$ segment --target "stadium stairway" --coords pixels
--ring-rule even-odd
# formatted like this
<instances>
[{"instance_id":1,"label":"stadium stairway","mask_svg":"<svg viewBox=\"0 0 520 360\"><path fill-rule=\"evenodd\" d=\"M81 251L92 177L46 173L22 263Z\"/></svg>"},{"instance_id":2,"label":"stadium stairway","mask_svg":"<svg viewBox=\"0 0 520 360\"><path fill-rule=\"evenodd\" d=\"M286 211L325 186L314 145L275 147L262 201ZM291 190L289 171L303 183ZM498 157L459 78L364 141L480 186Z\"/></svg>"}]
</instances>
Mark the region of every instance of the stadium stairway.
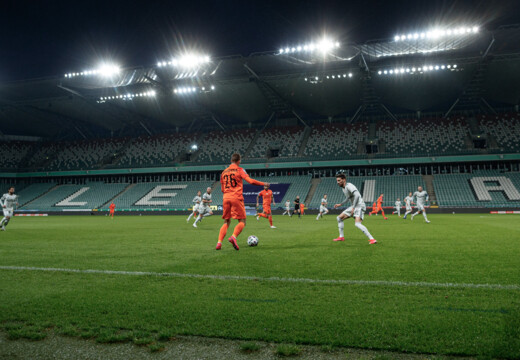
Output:
<instances>
[{"instance_id":1,"label":"stadium stairway","mask_svg":"<svg viewBox=\"0 0 520 360\"><path fill-rule=\"evenodd\" d=\"M314 192L315 193L317 188L321 182L321 178L315 178L311 179L311 186L309 192L306 197L304 203L308 205L309 205L314 196Z\"/></svg>"},{"instance_id":2,"label":"stadium stairway","mask_svg":"<svg viewBox=\"0 0 520 360\"><path fill-rule=\"evenodd\" d=\"M431 175L423 175L423 180L426 186L426 190L429 196L430 204L435 205L437 205L437 200L434 186L433 181L433 176Z\"/></svg>"},{"instance_id":3,"label":"stadium stairway","mask_svg":"<svg viewBox=\"0 0 520 360\"><path fill-rule=\"evenodd\" d=\"M254 147L258 138L262 132L262 130L257 130L253 138L242 156L242 158L247 158Z\"/></svg>"},{"instance_id":4,"label":"stadium stairway","mask_svg":"<svg viewBox=\"0 0 520 360\"><path fill-rule=\"evenodd\" d=\"M50 184L43 183L34 184L30 185L19 192L18 194L20 198L19 205L20 208L29 204L45 195L59 186L59 185L54 183ZM23 202L29 197L29 201Z\"/></svg>"},{"instance_id":5,"label":"stadium stairway","mask_svg":"<svg viewBox=\"0 0 520 360\"><path fill-rule=\"evenodd\" d=\"M312 132L312 128L310 126L306 126L304 132L300 146L298 153L298 157L302 157L304 156L304 152L306 148L306 146Z\"/></svg>"},{"instance_id":6,"label":"stadium stairway","mask_svg":"<svg viewBox=\"0 0 520 360\"><path fill-rule=\"evenodd\" d=\"M99 208L103 208L108 206L109 204L113 202L127 191L134 187L136 184L134 183L132 184L130 184L127 186L119 193L105 203L100 206L99 207Z\"/></svg>"},{"instance_id":7,"label":"stadium stairway","mask_svg":"<svg viewBox=\"0 0 520 360\"><path fill-rule=\"evenodd\" d=\"M120 148L117 151L117 155L116 157L112 159L112 161L108 163L104 163L99 169L103 169L117 165L121 159L125 154L126 151L135 140L136 139L129 138L127 142Z\"/></svg>"}]
</instances>

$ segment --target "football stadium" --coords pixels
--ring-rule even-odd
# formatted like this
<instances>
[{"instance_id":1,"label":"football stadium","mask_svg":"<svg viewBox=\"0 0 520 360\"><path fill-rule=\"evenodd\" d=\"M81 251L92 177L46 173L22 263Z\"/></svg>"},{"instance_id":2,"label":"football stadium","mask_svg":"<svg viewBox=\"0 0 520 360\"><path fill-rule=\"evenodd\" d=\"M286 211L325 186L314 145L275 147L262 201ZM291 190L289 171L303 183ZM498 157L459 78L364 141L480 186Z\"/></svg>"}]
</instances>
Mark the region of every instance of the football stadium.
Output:
<instances>
[{"instance_id":1,"label":"football stadium","mask_svg":"<svg viewBox=\"0 0 520 360\"><path fill-rule=\"evenodd\" d=\"M153 65L105 58L90 67L63 69L63 74L0 82L0 181L3 211L0 236L0 358L110 359L149 358L252 359L290 357L312 359L448 358L452 357L520 359L520 25L499 24L494 26L468 21L416 27L356 43L333 32L286 43L270 38L271 50L239 55L214 55L200 46L160 49Z\"/></svg>"}]
</instances>

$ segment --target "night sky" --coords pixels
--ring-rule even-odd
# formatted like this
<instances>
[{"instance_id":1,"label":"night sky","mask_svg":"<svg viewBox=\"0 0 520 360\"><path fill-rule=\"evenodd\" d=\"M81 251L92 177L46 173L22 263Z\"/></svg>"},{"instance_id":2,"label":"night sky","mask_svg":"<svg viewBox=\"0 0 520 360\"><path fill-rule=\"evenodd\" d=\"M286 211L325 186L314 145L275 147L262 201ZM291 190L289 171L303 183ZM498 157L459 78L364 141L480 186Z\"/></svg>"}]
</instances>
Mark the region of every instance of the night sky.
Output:
<instances>
[{"instance_id":1,"label":"night sky","mask_svg":"<svg viewBox=\"0 0 520 360\"><path fill-rule=\"evenodd\" d=\"M238 54L246 56L254 52L277 50L281 47L305 42L327 34L343 43L362 43L372 39L390 38L398 32L419 31L438 25L479 25L483 28L494 29L501 25L520 23L520 1L491 1L487 0L467 1L454 0L436 1L242 1L223 0L219 1L129 1L46 1L42 0L22 1L3 0L0 12L0 82L50 76L61 76L68 71L79 71L95 67L102 60L114 60L122 66L151 66L184 50L198 50L214 57Z\"/></svg>"}]
</instances>

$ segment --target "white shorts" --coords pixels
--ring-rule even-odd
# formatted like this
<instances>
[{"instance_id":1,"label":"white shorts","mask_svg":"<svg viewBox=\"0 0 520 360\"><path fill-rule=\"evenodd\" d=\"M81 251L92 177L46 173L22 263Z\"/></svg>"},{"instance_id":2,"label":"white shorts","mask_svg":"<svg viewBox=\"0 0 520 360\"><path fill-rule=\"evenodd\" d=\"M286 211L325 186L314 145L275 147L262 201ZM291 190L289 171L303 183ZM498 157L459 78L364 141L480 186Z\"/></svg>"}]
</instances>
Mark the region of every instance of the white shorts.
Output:
<instances>
[{"instance_id":1,"label":"white shorts","mask_svg":"<svg viewBox=\"0 0 520 360\"><path fill-rule=\"evenodd\" d=\"M197 211L198 211L201 216L207 213L210 213L211 211L211 210L209 206L199 206Z\"/></svg>"},{"instance_id":2,"label":"white shorts","mask_svg":"<svg viewBox=\"0 0 520 360\"><path fill-rule=\"evenodd\" d=\"M327 207L320 205L320 210L318 211L323 212L328 212L328 211Z\"/></svg>"},{"instance_id":3,"label":"white shorts","mask_svg":"<svg viewBox=\"0 0 520 360\"><path fill-rule=\"evenodd\" d=\"M418 211L424 211L425 209L424 210L424 205L417 205L416 207Z\"/></svg>"},{"instance_id":4,"label":"white shorts","mask_svg":"<svg viewBox=\"0 0 520 360\"><path fill-rule=\"evenodd\" d=\"M199 208L199 204L195 204L193 207L193 212L198 212Z\"/></svg>"},{"instance_id":5,"label":"white shorts","mask_svg":"<svg viewBox=\"0 0 520 360\"><path fill-rule=\"evenodd\" d=\"M366 211L366 206L364 205L359 205L354 208L352 206L343 211L342 214L344 214L348 216L349 217L360 217L362 221L363 220L365 211Z\"/></svg>"},{"instance_id":6,"label":"white shorts","mask_svg":"<svg viewBox=\"0 0 520 360\"><path fill-rule=\"evenodd\" d=\"M407 206L406 209L407 213L409 211L412 211L412 207L411 206Z\"/></svg>"},{"instance_id":7,"label":"white shorts","mask_svg":"<svg viewBox=\"0 0 520 360\"><path fill-rule=\"evenodd\" d=\"M286 209L285 207L286 211L290 211L290 207L286 207Z\"/></svg>"},{"instance_id":8,"label":"white shorts","mask_svg":"<svg viewBox=\"0 0 520 360\"><path fill-rule=\"evenodd\" d=\"M3 208L3 215L6 217L12 217L14 212L13 208Z\"/></svg>"}]
</instances>

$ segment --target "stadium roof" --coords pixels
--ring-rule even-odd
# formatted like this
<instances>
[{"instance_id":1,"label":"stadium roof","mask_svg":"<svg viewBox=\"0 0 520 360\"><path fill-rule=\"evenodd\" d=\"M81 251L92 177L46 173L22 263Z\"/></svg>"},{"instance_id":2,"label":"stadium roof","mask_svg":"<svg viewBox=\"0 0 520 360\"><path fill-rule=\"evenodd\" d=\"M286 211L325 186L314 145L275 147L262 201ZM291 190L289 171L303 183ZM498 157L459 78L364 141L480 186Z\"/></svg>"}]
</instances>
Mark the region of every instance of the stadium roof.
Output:
<instances>
[{"instance_id":1,"label":"stadium roof","mask_svg":"<svg viewBox=\"0 0 520 360\"><path fill-rule=\"evenodd\" d=\"M152 67L124 68L104 77L89 70L78 70L56 77L0 84L0 131L4 134L28 135L62 139L72 134L86 137L130 134L137 129L151 133L159 133L179 128L183 130L215 126L226 128L264 123L270 118L295 118L304 123L307 119L342 118L351 121L380 112L391 119L395 113L446 112L481 106L492 112L494 107L510 107L519 104L520 95L520 26L508 26L492 31L483 31L458 38L446 37L427 41L420 38L374 41L363 44L333 44L326 52L308 51L295 47L272 52L208 59L188 68L162 63Z\"/></svg>"}]
</instances>

